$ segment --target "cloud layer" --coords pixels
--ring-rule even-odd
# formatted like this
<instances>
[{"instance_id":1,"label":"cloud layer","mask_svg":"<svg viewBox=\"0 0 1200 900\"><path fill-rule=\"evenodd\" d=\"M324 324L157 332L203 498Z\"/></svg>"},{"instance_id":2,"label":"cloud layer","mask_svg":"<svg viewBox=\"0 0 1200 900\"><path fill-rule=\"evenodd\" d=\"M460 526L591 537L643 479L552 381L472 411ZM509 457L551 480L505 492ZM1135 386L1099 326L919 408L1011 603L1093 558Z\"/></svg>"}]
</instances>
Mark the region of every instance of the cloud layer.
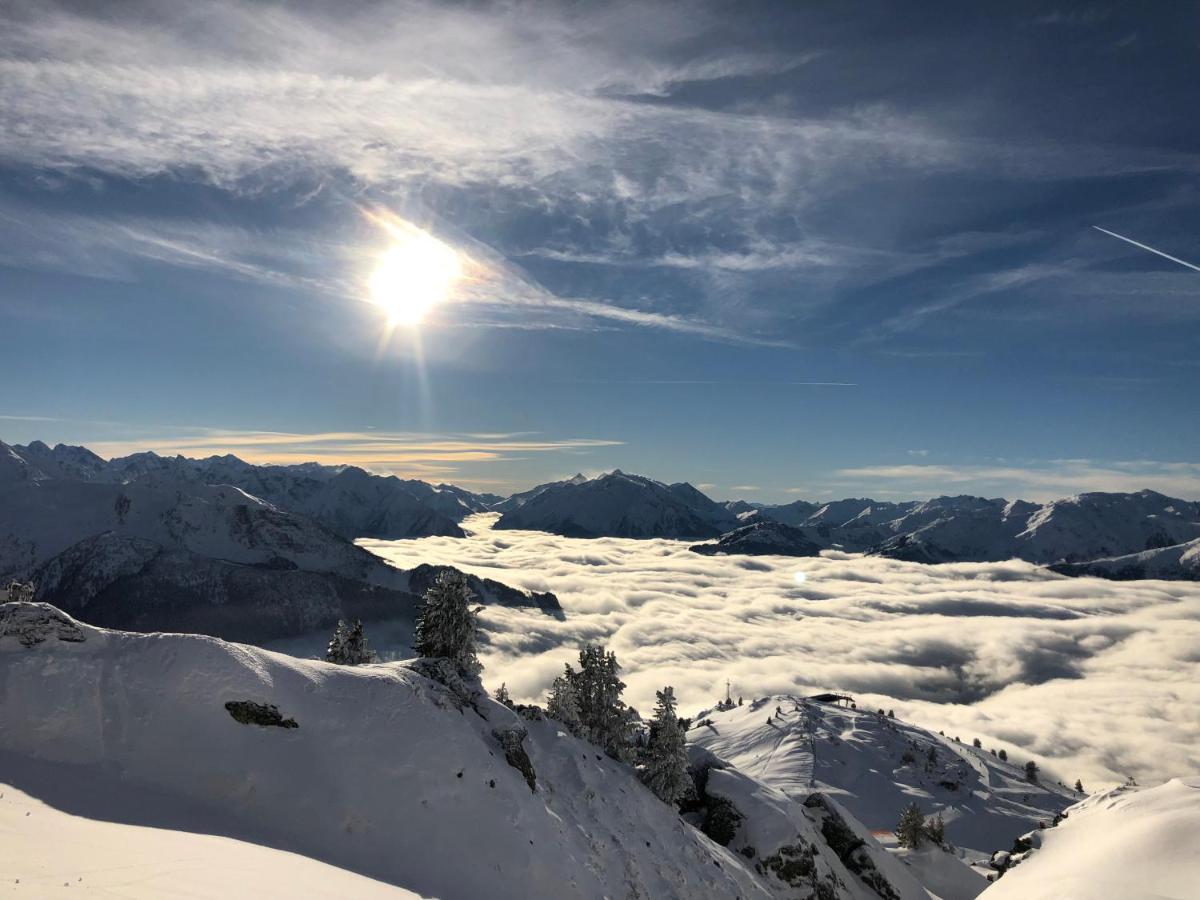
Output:
<instances>
[{"instance_id":1,"label":"cloud layer","mask_svg":"<svg viewBox=\"0 0 1200 900\"><path fill-rule=\"evenodd\" d=\"M523 587L556 592L567 614L563 622L525 611L489 608L484 615L489 644L484 660L487 684L506 682L516 700L538 700L582 641L603 641L619 654L632 703L646 712L660 686L672 683L686 713L712 703L730 678L738 695L842 689L852 692L867 706L887 706L920 725L1034 755L1062 780L1118 781L1130 774L1148 782L1200 770L1200 585L1160 582L1119 583L1061 577L1021 562L925 566L842 554L813 559L703 557L687 551L687 543L661 540L571 539L534 532L490 531L490 516L468 519L469 538L360 543L397 564L445 563Z\"/></svg>"}]
</instances>

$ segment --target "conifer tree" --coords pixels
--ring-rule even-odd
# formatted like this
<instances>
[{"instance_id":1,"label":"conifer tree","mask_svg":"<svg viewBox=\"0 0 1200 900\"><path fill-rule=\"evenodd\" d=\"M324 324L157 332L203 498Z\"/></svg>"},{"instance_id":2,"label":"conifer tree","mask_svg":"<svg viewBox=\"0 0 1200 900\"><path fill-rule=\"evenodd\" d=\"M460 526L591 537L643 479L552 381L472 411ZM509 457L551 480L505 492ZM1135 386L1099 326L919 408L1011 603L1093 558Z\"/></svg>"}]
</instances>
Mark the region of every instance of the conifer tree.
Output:
<instances>
[{"instance_id":1,"label":"conifer tree","mask_svg":"<svg viewBox=\"0 0 1200 900\"><path fill-rule=\"evenodd\" d=\"M650 735L645 754L646 764L640 778L654 794L668 804L674 804L687 796L692 790L692 783L688 770L688 760L685 735L678 716L673 688L668 686L657 693L657 703L650 727Z\"/></svg>"},{"instance_id":2,"label":"conifer tree","mask_svg":"<svg viewBox=\"0 0 1200 900\"><path fill-rule=\"evenodd\" d=\"M1007 761L1008 757L1006 750L1002 748L999 751L998 755L999 759L1003 761Z\"/></svg>"},{"instance_id":3,"label":"conifer tree","mask_svg":"<svg viewBox=\"0 0 1200 900\"><path fill-rule=\"evenodd\" d=\"M1074 786L1075 791L1080 794L1085 793L1080 779L1077 779Z\"/></svg>"},{"instance_id":4,"label":"conifer tree","mask_svg":"<svg viewBox=\"0 0 1200 900\"><path fill-rule=\"evenodd\" d=\"M441 573L425 593L423 603L418 613L414 638L414 648L423 658L448 658L462 675L471 676L478 675L482 668L477 658L476 645L478 636L477 613L470 605L472 594L462 573L449 571Z\"/></svg>"},{"instance_id":5,"label":"conifer tree","mask_svg":"<svg viewBox=\"0 0 1200 900\"><path fill-rule=\"evenodd\" d=\"M925 827L925 820L917 803L914 802L904 809L894 832L901 847L915 850L920 849L926 836Z\"/></svg>"},{"instance_id":6,"label":"conifer tree","mask_svg":"<svg viewBox=\"0 0 1200 900\"><path fill-rule=\"evenodd\" d=\"M514 705L506 686L506 683L502 683L493 693L493 698L497 701L511 709Z\"/></svg>"},{"instance_id":7,"label":"conifer tree","mask_svg":"<svg viewBox=\"0 0 1200 900\"><path fill-rule=\"evenodd\" d=\"M627 756L633 724L628 707L620 698L625 686L618 676L620 668L614 653L608 652L600 645L587 645L579 652L579 671L571 675L578 704L580 723L580 735L601 747L613 758L624 760Z\"/></svg>"},{"instance_id":8,"label":"conifer tree","mask_svg":"<svg viewBox=\"0 0 1200 900\"><path fill-rule=\"evenodd\" d=\"M546 710L548 716L563 724L571 734L579 735L581 726L579 702L575 687L576 674L568 663L564 668L564 674L556 678L553 683Z\"/></svg>"},{"instance_id":9,"label":"conifer tree","mask_svg":"<svg viewBox=\"0 0 1200 900\"><path fill-rule=\"evenodd\" d=\"M1025 764L1024 768L1026 779L1031 782L1036 783L1038 780L1038 767L1035 761L1031 760Z\"/></svg>"},{"instance_id":10,"label":"conifer tree","mask_svg":"<svg viewBox=\"0 0 1200 900\"><path fill-rule=\"evenodd\" d=\"M351 623L340 619L327 647L326 661L342 665L359 665L378 661L378 655L368 647L361 621L356 619Z\"/></svg>"}]
</instances>

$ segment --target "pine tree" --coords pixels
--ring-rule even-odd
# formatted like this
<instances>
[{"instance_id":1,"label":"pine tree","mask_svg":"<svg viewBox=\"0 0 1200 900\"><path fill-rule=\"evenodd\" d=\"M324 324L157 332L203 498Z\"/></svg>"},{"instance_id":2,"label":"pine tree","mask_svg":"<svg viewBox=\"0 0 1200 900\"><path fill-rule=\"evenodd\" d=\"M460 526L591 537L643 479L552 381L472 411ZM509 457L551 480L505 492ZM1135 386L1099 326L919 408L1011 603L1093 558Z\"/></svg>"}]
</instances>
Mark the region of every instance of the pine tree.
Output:
<instances>
[{"instance_id":1,"label":"pine tree","mask_svg":"<svg viewBox=\"0 0 1200 900\"><path fill-rule=\"evenodd\" d=\"M350 623L340 619L327 647L326 660L340 665L359 665L378 661L378 655L368 647L361 621L357 619Z\"/></svg>"},{"instance_id":2,"label":"pine tree","mask_svg":"<svg viewBox=\"0 0 1200 900\"><path fill-rule=\"evenodd\" d=\"M1008 761L1008 755L1005 749L999 749L998 755L999 759L1003 761Z\"/></svg>"},{"instance_id":3,"label":"pine tree","mask_svg":"<svg viewBox=\"0 0 1200 900\"><path fill-rule=\"evenodd\" d=\"M477 658L476 645L478 635L477 612L470 607L472 594L462 573L450 571L441 573L425 593L423 603L418 612L413 647L422 657L449 659L461 674L471 676L478 675L482 668Z\"/></svg>"},{"instance_id":4,"label":"pine tree","mask_svg":"<svg viewBox=\"0 0 1200 900\"><path fill-rule=\"evenodd\" d=\"M493 698L498 702L510 708L514 706L506 686L506 683L502 683L493 693Z\"/></svg>"},{"instance_id":5,"label":"pine tree","mask_svg":"<svg viewBox=\"0 0 1200 900\"><path fill-rule=\"evenodd\" d=\"M925 830L926 834L932 842L940 846L944 844L945 838L945 822L940 812L938 814L928 819L925 824Z\"/></svg>"},{"instance_id":6,"label":"pine tree","mask_svg":"<svg viewBox=\"0 0 1200 900\"><path fill-rule=\"evenodd\" d=\"M904 809L894 832L901 847L917 850L922 846L925 836L925 820L917 803L914 802Z\"/></svg>"},{"instance_id":7,"label":"pine tree","mask_svg":"<svg viewBox=\"0 0 1200 900\"><path fill-rule=\"evenodd\" d=\"M982 749L982 741L978 738L973 738L973 746L978 749Z\"/></svg>"},{"instance_id":8,"label":"pine tree","mask_svg":"<svg viewBox=\"0 0 1200 900\"><path fill-rule=\"evenodd\" d=\"M1077 779L1074 786L1075 791L1080 794L1085 793L1080 779Z\"/></svg>"},{"instance_id":9,"label":"pine tree","mask_svg":"<svg viewBox=\"0 0 1200 900\"><path fill-rule=\"evenodd\" d=\"M1036 783L1038 780L1038 767L1035 761L1031 760L1025 764L1024 768L1026 779L1031 782Z\"/></svg>"},{"instance_id":10,"label":"pine tree","mask_svg":"<svg viewBox=\"0 0 1200 900\"><path fill-rule=\"evenodd\" d=\"M617 759L626 759L633 726L629 709L620 697L626 685L617 677L620 669L614 653L608 652L600 645L587 645L579 652L579 671L571 674L578 705L581 736L604 749L607 754Z\"/></svg>"},{"instance_id":11,"label":"pine tree","mask_svg":"<svg viewBox=\"0 0 1200 900\"><path fill-rule=\"evenodd\" d=\"M581 726L579 702L575 687L576 674L568 663L564 668L564 674L554 679L547 705L547 715L563 724L571 734L579 735Z\"/></svg>"},{"instance_id":12,"label":"pine tree","mask_svg":"<svg viewBox=\"0 0 1200 900\"><path fill-rule=\"evenodd\" d=\"M657 693L657 704L650 728L650 735L646 751L646 764L640 778L657 797L669 804L675 804L692 792L692 782L688 772L688 760L685 735L678 717L673 688L668 686Z\"/></svg>"}]
</instances>

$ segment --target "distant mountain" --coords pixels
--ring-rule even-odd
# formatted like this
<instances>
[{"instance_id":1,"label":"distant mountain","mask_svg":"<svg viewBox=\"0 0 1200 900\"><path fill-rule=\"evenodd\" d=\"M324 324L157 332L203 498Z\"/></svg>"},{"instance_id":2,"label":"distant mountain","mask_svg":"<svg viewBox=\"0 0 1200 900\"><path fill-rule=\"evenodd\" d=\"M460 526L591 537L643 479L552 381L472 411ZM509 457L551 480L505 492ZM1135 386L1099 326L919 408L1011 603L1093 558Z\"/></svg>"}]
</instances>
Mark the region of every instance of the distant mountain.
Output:
<instances>
[{"instance_id":1,"label":"distant mountain","mask_svg":"<svg viewBox=\"0 0 1200 900\"><path fill-rule=\"evenodd\" d=\"M805 530L776 522L760 521L736 529L723 535L716 542L692 545L690 551L706 555L757 555L814 556L821 554L822 545L809 539Z\"/></svg>"},{"instance_id":2,"label":"distant mountain","mask_svg":"<svg viewBox=\"0 0 1200 900\"><path fill-rule=\"evenodd\" d=\"M1049 568L1061 574L1076 576L1091 576L1117 580L1155 579L1200 581L1200 539L1158 549L1147 550L1138 553L1083 562L1054 564Z\"/></svg>"},{"instance_id":3,"label":"distant mountain","mask_svg":"<svg viewBox=\"0 0 1200 900\"><path fill-rule=\"evenodd\" d=\"M0 443L0 583L12 578L36 582L37 596L93 623L136 630L195 631L239 640L266 641L331 626L340 617L411 619L425 582L413 585L413 574L395 568L315 520L286 510L229 483L211 484L193 467L143 456L136 462L140 475L129 481L115 480L80 448L12 447ZM479 583L480 601L558 610L556 598ZM232 473L244 466L265 488L274 474L223 457L220 464ZM289 473L284 482L299 483Z\"/></svg>"},{"instance_id":4,"label":"distant mountain","mask_svg":"<svg viewBox=\"0 0 1200 900\"><path fill-rule=\"evenodd\" d=\"M522 507L525 503L549 489L556 488L567 485L575 485L583 483L589 480L583 474L579 473L569 479L541 484L527 491L516 493L503 500L496 502L490 506L491 511L505 513L511 512Z\"/></svg>"},{"instance_id":5,"label":"distant mountain","mask_svg":"<svg viewBox=\"0 0 1200 900\"><path fill-rule=\"evenodd\" d=\"M667 485L642 476L628 475L618 470L592 479L577 478L533 489L520 505L505 512L494 526L498 529L527 529L545 531L571 537L700 538L715 537L737 524L736 516L688 484Z\"/></svg>"},{"instance_id":6,"label":"distant mountain","mask_svg":"<svg viewBox=\"0 0 1200 900\"><path fill-rule=\"evenodd\" d=\"M919 563L978 562L1017 559L1053 567L1064 574L1097 574L1103 577L1196 579L1196 556L1190 553L1190 543L1200 538L1200 503L1180 500L1147 490L1134 493L1087 493L1042 504L967 496L943 496L924 501L896 503L859 499L837 501L818 506L801 501L781 506L728 503L725 509L736 510L743 525L775 521L800 529L806 539L825 548L859 552ZM1094 568L1083 564L1097 559Z\"/></svg>"}]
</instances>

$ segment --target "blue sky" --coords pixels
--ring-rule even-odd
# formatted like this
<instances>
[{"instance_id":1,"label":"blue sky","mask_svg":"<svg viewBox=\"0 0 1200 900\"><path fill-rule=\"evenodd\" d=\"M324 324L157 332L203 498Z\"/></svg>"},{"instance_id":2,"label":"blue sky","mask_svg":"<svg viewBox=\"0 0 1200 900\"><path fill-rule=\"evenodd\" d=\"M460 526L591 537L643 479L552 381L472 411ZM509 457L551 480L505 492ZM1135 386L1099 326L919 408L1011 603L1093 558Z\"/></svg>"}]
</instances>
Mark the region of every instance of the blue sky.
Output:
<instances>
[{"instance_id":1,"label":"blue sky","mask_svg":"<svg viewBox=\"0 0 1200 900\"><path fill-rule=\"evenodd\" d=\"M1192 4L933 4L818 3L704 4L17 4L6 4L0 29L0 321L7 359L0 385L0 439L83 442L108 455L142 449L287 461L314 458L505 492L555 477L618 468L701 485L714 496L783 500L855 495L895 498L960 493L1046 498L1086 490L1152 489L1200 498L1200 273L1094 230L1097 225L1200 265L1200 120L1193 112L1200 71L1200 8ZM418 328L391 328L366 285L391 240L379 217L424 230L463 259L464 276Z\"/></svg>"}]
</instances>

